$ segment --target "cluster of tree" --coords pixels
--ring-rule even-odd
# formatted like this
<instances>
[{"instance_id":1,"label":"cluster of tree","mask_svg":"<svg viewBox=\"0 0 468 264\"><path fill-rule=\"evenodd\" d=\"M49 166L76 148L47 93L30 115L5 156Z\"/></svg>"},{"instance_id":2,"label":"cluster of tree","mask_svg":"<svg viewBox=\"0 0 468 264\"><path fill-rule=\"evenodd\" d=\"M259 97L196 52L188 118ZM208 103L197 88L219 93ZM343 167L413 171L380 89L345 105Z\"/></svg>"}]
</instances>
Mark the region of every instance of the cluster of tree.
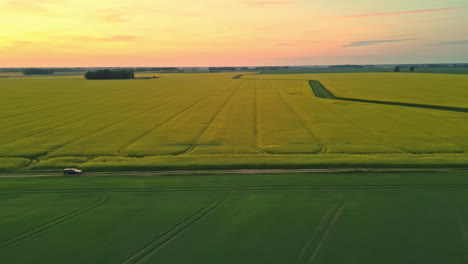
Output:
<instances>
[{"instance_id":1,"label":"cluster of tree","mask_svg":"<svg viewBox=\"0 0 468 264\"><path fill-rule=\"evenodd\" d=\"M415 70L415 68L412 64L409 68L410 73L411 72L414 72ZM395 66L394 71L395 72L400 72L400 66Z\"/></svg>"},{"instance_id":2,"label":"cluster of tree","mask_svg":"<svg viewBox=\"0 0 468 264\"><path fill-rule=\"evenodd\" d=\"M102 70L90 71L86 72L84 77L89 80L110 79L133 79L135 78L134 73L134 71L128 70L112 70L104 69L106 70Z\"/></svg>"},{"instance_id":3,"label":"cluster of tree","mask_svg":"<svg viewBox=\"0 0 468 264\"><path fill-rule=\"evenodd\" d=\"M25 75L43 74L53 74L55 72L54 69L46 69L32 68L28 68L26 69L25 69L21 72Z\"/></svg>"}]
</instances>

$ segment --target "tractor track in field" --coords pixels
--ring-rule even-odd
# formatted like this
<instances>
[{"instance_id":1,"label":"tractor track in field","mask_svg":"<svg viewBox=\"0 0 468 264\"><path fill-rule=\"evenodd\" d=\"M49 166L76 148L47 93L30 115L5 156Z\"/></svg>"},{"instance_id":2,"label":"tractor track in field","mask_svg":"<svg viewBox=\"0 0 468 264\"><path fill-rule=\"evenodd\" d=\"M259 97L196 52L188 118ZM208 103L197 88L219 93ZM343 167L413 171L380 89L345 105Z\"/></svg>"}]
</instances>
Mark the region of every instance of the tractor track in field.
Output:
<instances>
[{"instance_id":1,"label":"tractor track in field","mask_svg":"<svg viewBox=\"0 0 468 264\"><path fill-rule=\"evenodd\" d=\"M404 149L398 146L388 143L380 137L372 132L366 129L359 125L355 122L352 121L346 117L341 113L332 109L323 103L321 106L328 111L333 114L340 118L347 123L351 124L353 126L366 134L370 137L371 137L385 146L394 147L392 148L398 149L402 151L402 153L411 153L407 149ZM412 153L413 154L418 154L416 153ZM399 152L394 152L397 153Z\"/></svg>"},{"instance_id":2,"label":"tractor track in field","mask_svg":"<svg viewBox=\"0 0 468 264\"><path fill-rule=\"evenodd\" d=\"M306 130L311 137L315 142L321 149L319 152L312 152L309 154L318 154L318 153L322 154L327 153L327 146L319 141L317 137L307 125L303 119L301 118L297 112L289 103L278 91L273 85L270 81L270 83L271 87L282 100L290 110L296 117L298 120Z\"/></svg>"},{"instance_id":3,"label":"tractor track in field","mask_svg":"<svg viewBox=\"0 0 468 264\"><path fill-rule=\"evenodd\" d=\"M312 255L308 258L306 263L313 263L319 253L324 241L326 240L330 232L340 217L344 208L344 201L340 201L342 202L339 202L338 207L335 211L334 209L333 212L330 218L329 217L330 221L326 221L328 222L322 227L324 228L323 232L319 237L317 243L314 248L312 252Z\"/></svg>"},{"instance_id":4,"label":"tractor track in field","mask_svg":"<svg viewBox=\"0 0 468 264\"><path fill-rule=\"evenodd\" d=\"M223 202L226 197L222 199L216 199L211 202L194 213L160 236L155 240L151 242L141 249L126 259L122 264L138 264L142 263L163 248L168 244L179 236L192 225L205 217L212 212Z\"/></svg>"},{"instance_id":5,"label":"tractor track in field","mask_svg":"<svg viewBox=\"0 0 468 264\"><path fill-rule=\"evenodd\" d=\"M132 141L122 146L118 151L118 153L122 156L128 156L127 150L134 144L152 132L163 126L178 116L184 113L194 106L198 104L200 102L206 99L218 91L218 89L214 89L207 94L208 95L203 96L199 99L192 103L175 114L171 115L170 117L166 119L162 122L154 126L148 130L134 138Z\"/></svg>"},{"instance_id":6,"label":"tractor track in field","mask_svg":"<svg viewBox=\"0 0 468 264\"><path fill-rule=\"evenodd\" d=\"M121 109L122 107L117 106L119 107L111 108L110 110L97 114L91 115L82 119L70 122L65 122L64 124L53 127L52 128L41 131L32 135L26 136L1 143L3 145L7 144L30 137L34 137L48 133L52 130L53 130L69 126L80 122L86 120L105 115L110 113L116 109ZM39 129L44 127L43 125L42 127L38 127Z\"/></svg>"},{"instance_id":7,"label":"tractor track in field","mask_svg":"<svg viewBox=\"0 0 468 264\"><path fill-rule=\"evenodd\" d=\"M0 130L8 129L11 128L23 125L34 122L41 121L51 118L59 116L65 114L77 113L78 112L83 111L83 109L76 109L74 108L73 110L65 112L55 113L47 116L40 119L35 119L20 123L4 127L1 127ZM133 96L135 98L147 91L141 90L139 90L137 96ZM113 98L106 103L116 104L115 103L115 99L117 98ZM95 105L94 108L107 108L100 105ZM128 101L128 99L123 99L119 101L125 102L123 101ZM63 120L61 121L57 121L53 124L59 123L64 121ZM85 110L89 111L89 107ZM135 93L132 93L132 95L135 95ZM116 108L111 108L114 109L119 107L114 107ZM103 103L99 102L99 104ZM111 111L107 111L105 112L109 112ZM122 94L117 94L120 95Z\"/></svg>"},{"instance_id":8,"label":"tractor track in field","mask_svg":"<svg viewBox=\"0 0 468 264\"><path fill-rule=\"evenodd\" d=\"M10 246L18 243L29 238L46 231L51 228L64 222L77 216L81 215L94 209L104 204L109 200L109 195L104 195L106 196L100 198L98 201L87 207L76 210L61 216L55 219L23 233L0 243L0 251Z\"/></svg>"},{"instance_id":9,"label":"tractor track in field","mask_svg":"<svg viewBox=\"0 0 468 264\"><path fill-rule=\"evenodd\" d=\"M196 138L195 143L190 145L184 150L174 154L176 156L181 155L192 152L200 142L203 137L208 130L216 120L219 115L228 103L238 91L245 84L243 83L242 83L235 89L234 90L223 103L217 110L202 130L201 130ZM231 80L226 86L230 85L232 82Z\"/></svg>"},{"instance_id":10,"label":"tractor track in field","mask_svg":"<svg viewBox=\"0 0 468 264\"><path fill-rule=\"evenodd\" d=\"M45 106L49 104L52 104L63 101L64 100L60 100L54 99L54 100L39 105L35 105L32 107ZM26 108L32 108L31 105L24 105L26 106L22 106L14 108L9 108L6 110L20 110ZM88 99L76 102L77 104L86 102L92 100L104 98L108 98L105 96L99 96L99 97L92 99ZM32 99L29 97L25 97L20 99L23 99L21 100L16 100L19 102L23 102L24 99ZM22 112L21 114L25 114L37 112L37 111L30 111L26 112ZM128 91L123 92L119 93L118 94L118 95L126 93L128 93ZM46 108L42 108L38 110L40 111L48 109ZM32 98L35 100L40 100L40 98ZM58 107L63 106L65 105L61 105ZM2 118L4 117L0 118L0 119L4 119ZM57 107L57 104L56 106L53 107ZM43 102L45 101L40 101Z\"/></svg>"},{"instance_id":11,"label":"tractor track in field","mask_svg":"<svg viewBox=\"0 0 468 264\"><path fill-rule=\"evenodd\" d=\"M383 114L389 119L393 120L394 122L402 124L415 130L421 131L422 133L426 134L435 138L441 138L441 137L428 132L423 129L419 128L416 127L406 122L404 122L386 113ZM388 144L386 143L382 140L383 143L388 145L401 150L407 153L414 154L422 154L419 152L415 152L410 149L396 145ZM447 151L435 152L438 153L464 153L465 146L452 142L451 143L451 144L456 145L462 148L462 151ZM369 131L367 132L371 135L373 135L374 134ZM325 89L326 89L324 85L319 82L323 87ZM330 91L331 96L333 96L334 98L334 96ZM329 83L334 87L333 83ZM330 110L331 111L333 111L328 108L328 107L326 108ZM427 152L430 153L434 153L432 152ZM354 121L353 124L355 124ZM378 138L380 137L375 137Z\"/></svg>"},{"instance_id":12,"label":"tractor track in field","mask_svg":"<svg viewBox=\"0 0 468 264\"><path fill-rule=\"evenodd\" d=\"M118 120L96 130L95 130L88 134L64 143L55 147L54 147L36 158L47 156L51 154L59 149L64 147L65 146L84 139L100 132L111 127L132 119L140 115L150 112L154 110L172 103L182 98L178 97L177 97L168 100L163 103L157 105L144 110L133 114L122 119Z\"/></svg>"},{"instance_id":13,"label":"tractor track in field","mask_svg":"<svg viewBox=\"0 0 468 264\"><path fill-rule=\"evenodd\" d=\"M383 114L385 115L387 119L390 119L396 122L397 123L403 124L405 126L418 131L422 132L422 133L434 138L442 139L443 141L443 137L436 135L425 130L426 129L419 128L407 122L404 122L394 117L389 115L389 114L384 112ZM464 153L465 151L466 146L460 144L455 142L448 142L453 145L459 147L463 150L459 151L453 151L439 152L435 152L438 153ZM409 150L408 153L411 153Z\"/></svg>"},{"instance_id":14,"label":"tractor track in field","mask_svg":"<svg viewBox=\"0 0 468 264\"><path fill-rule=\"evenodd\" d=\"M93 101L98 100L103 98L107 98L110 96L106 95L108 96L103 96L95 98L83 100L71 103L65 104L60 105L51 107L44 108L32 111L21 113L16 114L8 116L0 117L0 120L8 118L13 117L34 113L41 111L46 111L52 109L63 107L67 107L68 108L71 106L85 102ZM120 95L133 92L134 91L130 91L126 90L125 92L114 94L115 95Z\"/></svg>"},{"instance_id":15,"label":"tractor track in field","mask_svg":"<svg viewBox=\"0 0 468 264\"><path fill-rule=\"evenodd\" d=\"M119 90L120 92L115 93L114 95L119 95L135 92L132 90L127 88L123 88L125 89ZM80 103L84 102L91 101L98 99L104 98L108 98L110 96L100 96L98 97L84 100L76 102L76 103ZM52 103L54 103L62 101L63 100L55 100L51 101L40 105L43 106ZM28 106L24 106L10 109L8 110L17 110L30 107L30 105L26 105ZM35 112L37 111L32 111L30 112L24 112L24 114ZM30 96L27 96L20 99L30 98ZM41 109L40 111L44 110L48 110L46 109ZM78 92L79 90L75 91L73 92ZM71 105L69 104L68 104L64 106ZM16 100L19 101L23 101L21 100ZM63 106L65 105L60 105Z\"/></svg>"},{"instance_id":16,"label":"tractor track in field","mask_svg":"<svg viewBox=\"0 0 468 264\"><path fill-rule=\"evenodd\" d=\"M257 89L258 89L257 85L257 81L258 80L254 79L254 115L253 113L254 121L254 144L254 149L258 151L260 153L270 154L265 150L260 147L259 140L260 142L259 137L260 133L259 132L259 125L258 121L259 117L258 110L258 93Z\"/></svg>"},{"instance_id":17,"label":"tractor track in field","mask_svg":"<svg viewBox=\"0 0 468 264\"><path fill-rule=\"evenodd\" d=\"M133 193L164 192L210 192L214 191L219 192L247 191L245 192L256 191L298 191L321 190L397 190L420 189L468 189L468 184L451 184L429 185L418 184L396 185L335 185L332 184L328 185L302 186L253 186L231 187L212 187L170 188L111 188L93 189L89 188L85 189L60 189L28 190L4 191L0 191L0 195L33 194L67 193Z\"/></svg>"},{"instance_id":18,"label":"tractor track in field","mask_svg":"<svg viewBox=\"0 0 468 264\"><path fill-rule=\"evenodd\" d=\"M53 130L69 126L83 121L111 113L113 111L116 109L123 108L119 106L112 108L98 114L90 115L81 119L70 122L65 122L64 124L53 127L52 128L41 131L32 135L26 136L1 143L1 145L12 143L16 141L24 139L24 138L33 137L47 133L50 133L51 130ZM164 103L159 106L164 105L167 103ZM38 127L40 128L44 127L43 125L42 127ZM70 143L65 143L68 144Z\"/></svg>"},{"instance_id":19,"label":"tractor track in field","mask_svg":"<svg viewBox=\"0 0 468 264\"><path fill-rule=\"evenodd\" d=\"M448 124L453 124L445 118L442 118L436 115L429 115L429 116L424 112L419 112L418 110L417 114L420 115L424 116L425 118L429 117L430 119L434 119L440 121L445 124L442 126L446 126ZM465 153L468 146L467 144L458 143L456 144L462 147L463 147ZM467 116L461 116L461 115L457 117L460 117L464 119L464 121L468 122L468 120ZM426 133L439 137L441 136L439 136L426 131ZM424 131L426 130L422 129L420 130ZM450 114L452 114L451 112ZM454 144L453 142L452 144Z\"/></svg>"},{"instance_id":20,"label":"tractor track in field","mask_svg":"<svg viewBox=\"0 0 468 264\"><path fill-rule=\"evenodd\" d=\"M312 263L319 251L322 245L323 241L327 236L329 232L340 215L343 208L344 201L335 201L326 211L321 218L319 223L315 229L310 239L306 243L299 254L296 260L295 264ZM306 255L310 252L309 256Z\"/></svg>"}]
</instances>

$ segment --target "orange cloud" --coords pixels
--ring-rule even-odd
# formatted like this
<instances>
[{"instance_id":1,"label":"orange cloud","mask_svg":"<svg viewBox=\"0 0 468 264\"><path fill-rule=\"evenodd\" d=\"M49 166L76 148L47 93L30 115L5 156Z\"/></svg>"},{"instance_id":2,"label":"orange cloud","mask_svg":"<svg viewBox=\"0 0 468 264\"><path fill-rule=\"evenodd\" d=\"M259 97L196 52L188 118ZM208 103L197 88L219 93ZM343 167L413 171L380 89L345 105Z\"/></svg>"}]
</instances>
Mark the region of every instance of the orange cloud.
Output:
<instances>
[{"instance_id":1,"label":"orange cloud","mask_svg":"<svg viewBox=\"0 0 468 264\"><path fill-rule=\"evenodd\" d=\"M341 16L341 17L346 18L357 18L374 17L391 16L406 15L411 14L430 13L441 12L457 10L457 9L461 9L463 7L452 7L450 8L429 9L419 10L402 11L392 12L373 13L361 14L349 15L345 16Z\"/></svg>"}]
</instances>

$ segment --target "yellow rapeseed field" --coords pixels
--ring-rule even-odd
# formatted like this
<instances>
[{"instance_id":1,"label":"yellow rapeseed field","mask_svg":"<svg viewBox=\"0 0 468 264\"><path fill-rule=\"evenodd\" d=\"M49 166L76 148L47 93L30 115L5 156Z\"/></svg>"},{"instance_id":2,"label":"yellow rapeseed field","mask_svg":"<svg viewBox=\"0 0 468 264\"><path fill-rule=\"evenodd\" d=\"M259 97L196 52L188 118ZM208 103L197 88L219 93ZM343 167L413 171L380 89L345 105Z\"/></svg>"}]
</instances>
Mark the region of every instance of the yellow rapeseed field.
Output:
<instances>
[{"instance_id":1,"label":"yellow rapeseed field","mask_svg":"<svg viewBox=\"0 0 468 264\"><path fill-rule=\"evenodd\" d=\"M468 155L464 154L468 147L468 114L460 112L316 98L307 80L318 80L337 96L390 101L460 107L468 107L468 76L443 74L373 73L355 74L308 74L268 75L246 74L240 79L232 79L237 73L207 73L203 74L161 74L159 79L112 80L90 81L78 76L37 78L0 78L0 170L59 168L65 166L79 166L90 170L109 169L123 170L134 169L289 167L446 166L462 166L468 164Z\"/></svg>"}]
</instances>

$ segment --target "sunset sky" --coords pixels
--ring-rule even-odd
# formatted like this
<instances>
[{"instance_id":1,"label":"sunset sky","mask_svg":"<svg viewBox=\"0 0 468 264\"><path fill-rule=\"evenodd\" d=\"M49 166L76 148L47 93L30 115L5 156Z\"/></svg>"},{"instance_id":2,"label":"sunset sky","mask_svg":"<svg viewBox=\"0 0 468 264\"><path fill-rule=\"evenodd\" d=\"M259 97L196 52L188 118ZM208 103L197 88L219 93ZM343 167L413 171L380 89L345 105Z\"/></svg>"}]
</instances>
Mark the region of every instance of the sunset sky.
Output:
<instances>
[{"instance_id":1,"label":"sunset sky","mask_svg":"<svg viewBox=\"0 0 468 264\"><path fill-rule=\"evenodd\" d=\"M233 0L229 1L211 0L100 0L36 0L32 1L16 0L0 0L0 15L3 21L0 32L0 67L138 66L223 66L353 64L468 62L468 2L464 0L391 0L387 1L359 0L314 1L310 0Z\"/></svg>"}]
</instances>

